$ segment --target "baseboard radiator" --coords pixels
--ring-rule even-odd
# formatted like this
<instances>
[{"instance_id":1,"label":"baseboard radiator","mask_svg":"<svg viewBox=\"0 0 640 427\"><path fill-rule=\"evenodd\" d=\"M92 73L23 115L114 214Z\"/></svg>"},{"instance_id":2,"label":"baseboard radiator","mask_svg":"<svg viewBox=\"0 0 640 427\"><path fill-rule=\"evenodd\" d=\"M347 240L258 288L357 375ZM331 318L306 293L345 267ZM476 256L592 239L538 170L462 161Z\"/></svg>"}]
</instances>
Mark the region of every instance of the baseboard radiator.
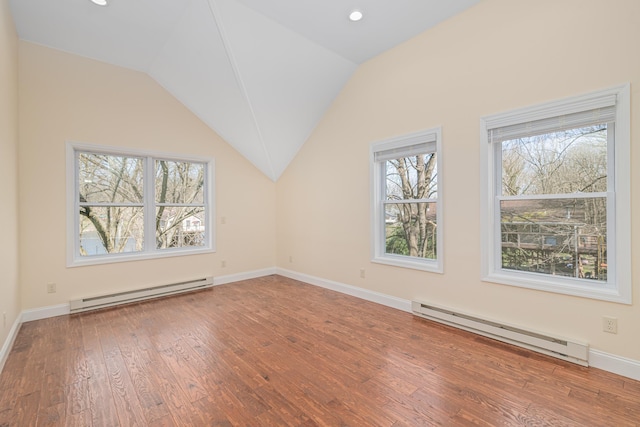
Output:
<instances>
[{"instance_id":1,"label":"baseboard radiator","mask_svg":"<svg viewBox=\"0 0 640 427\"><path fill-rule=\"evenodd\" d=\"M461 329L521 347L578 364L584 366L588 366L588 360L589 346L585 344L526 330L521 328L484 319L417 301L412 301L412 310L415 315Z\"/></svg>"},{"instance_id":2,"label":"baseboard radiator","mask_svg":"<svg viewBox=\"0 0 640 427\"><path fill-rule=\"evenodd\" d=\"M186 292L205 289L214 286L213 276L204 278L153 287L131 291L110 294L101 296L86 298L70 301L70 312L75 313L103 308L160 297Z\"/></svg>"}]
</instances>

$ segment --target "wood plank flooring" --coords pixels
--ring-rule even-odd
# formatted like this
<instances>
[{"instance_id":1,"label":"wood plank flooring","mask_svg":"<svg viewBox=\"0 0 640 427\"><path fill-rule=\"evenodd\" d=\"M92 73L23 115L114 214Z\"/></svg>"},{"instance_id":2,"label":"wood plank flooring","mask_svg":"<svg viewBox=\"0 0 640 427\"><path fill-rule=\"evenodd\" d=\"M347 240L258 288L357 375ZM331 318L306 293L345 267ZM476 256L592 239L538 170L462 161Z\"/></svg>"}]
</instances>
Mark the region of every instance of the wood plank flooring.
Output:
<instances>
[{"instance_id":1,"label":"wood plank flooring","mask_svg":"<svg viewBox=\"0 0 640 427\"><path fill-rule=\"evenodd\" d=\"M0 379L0 426L395 426L548 426L640 426L640 383L596 369L574 365L421 319L406 313L282 277L270 276L213 288L209 290L95 312L47 319L23 324Z\"/></svg>"}]
</instances>

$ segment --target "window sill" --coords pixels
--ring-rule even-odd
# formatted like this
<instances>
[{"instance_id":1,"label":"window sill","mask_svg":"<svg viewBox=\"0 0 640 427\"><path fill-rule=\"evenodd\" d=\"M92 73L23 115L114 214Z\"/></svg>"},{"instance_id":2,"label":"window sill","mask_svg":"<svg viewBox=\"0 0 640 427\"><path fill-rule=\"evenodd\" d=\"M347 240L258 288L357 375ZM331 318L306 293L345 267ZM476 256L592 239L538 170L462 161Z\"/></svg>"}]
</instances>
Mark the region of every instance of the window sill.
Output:
<instances>
[{"instance_id":1,"label":"window sill","mask_svg":"<svg viewBox=\"0 0 640 427\"><path fill-rule=\"evenodd\" d=\"M169 249L157 252L149 253L134 253L130 252L125 254L116 254L78 258L67 261L67 267L70 268L94 265L119 263L124 262L158 259L172 257L184 256L210 253L214 253L216 249L210 248L200 248L187 250L181 249Z\"/></svg>"},{"instance_id":2,"label":"window sill","mask_svg":"<svg viewBox=\"0 0 640 427\"><path fill-rule=\"evenodd\" d=\"M539 274L523 272L509 272L502 270L503 271L490 273L482 277L482 281L524 288L580 297L626 304L631 304L631 297L620 293L619 290L613 287L609 284L594 281L593 286L586 285L584 279L563 278L550 276L541 278Z\"/></svg>"},{"instance_id":3,"label":"window sill","mask_svg":"<svg viewBox=\"0 0 640 427\"><path fill-rule=\"evenodd\" d=\"M418 260L410 257L386 255L388 256L380 256L374 257L371 261L375 263L389 265L397 267L406 268L442 274L443 270L440 262L433 260Z\"/></svg>"}]
</instances>

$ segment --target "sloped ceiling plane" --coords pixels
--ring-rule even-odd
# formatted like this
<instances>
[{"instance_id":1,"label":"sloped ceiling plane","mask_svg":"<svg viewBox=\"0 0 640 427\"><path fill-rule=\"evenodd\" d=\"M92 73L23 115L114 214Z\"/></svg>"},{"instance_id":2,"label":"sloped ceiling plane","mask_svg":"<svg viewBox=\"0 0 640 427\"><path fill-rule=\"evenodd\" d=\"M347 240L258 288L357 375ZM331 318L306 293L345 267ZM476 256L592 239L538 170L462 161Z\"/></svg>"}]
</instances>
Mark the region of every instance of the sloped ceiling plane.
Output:
<instances>
[{"instance_id":1,"label":"sloped ceiling plane","mask_svg":"<svg viewBox=\"0 0 640 427\"><path fill-rule=\"evenodd\" d=\"M276 181L305 142L333 100L360 64L476 4L480 0L109 0L106 6L95 5L91 0L11 0L12 11L20 39L120 66L147 73L272 180ZM364 17L355 23L347 17L355 10L361 11Z\"/></svg>"}]
</instances>

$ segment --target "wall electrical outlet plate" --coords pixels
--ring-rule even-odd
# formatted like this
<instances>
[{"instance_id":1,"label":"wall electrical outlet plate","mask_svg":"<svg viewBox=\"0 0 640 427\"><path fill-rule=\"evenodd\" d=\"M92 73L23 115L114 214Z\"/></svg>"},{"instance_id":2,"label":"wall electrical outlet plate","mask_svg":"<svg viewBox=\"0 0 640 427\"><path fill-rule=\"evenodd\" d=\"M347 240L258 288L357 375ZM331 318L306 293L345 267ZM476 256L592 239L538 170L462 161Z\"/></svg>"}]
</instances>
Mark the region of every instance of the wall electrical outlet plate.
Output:
<instances>
[{"instance_id":1,"label":"wall electrical outlet plate","mask_svg":"<svg viewBox=\"0 0 640 427\"><path fill-rule=\"evenodd\" d=\"M603 331L608 333L617 334L618 325L617 322L617 318L609 317L605 316L604 318L603 316Z\"/></svg>"}]
</instances>

